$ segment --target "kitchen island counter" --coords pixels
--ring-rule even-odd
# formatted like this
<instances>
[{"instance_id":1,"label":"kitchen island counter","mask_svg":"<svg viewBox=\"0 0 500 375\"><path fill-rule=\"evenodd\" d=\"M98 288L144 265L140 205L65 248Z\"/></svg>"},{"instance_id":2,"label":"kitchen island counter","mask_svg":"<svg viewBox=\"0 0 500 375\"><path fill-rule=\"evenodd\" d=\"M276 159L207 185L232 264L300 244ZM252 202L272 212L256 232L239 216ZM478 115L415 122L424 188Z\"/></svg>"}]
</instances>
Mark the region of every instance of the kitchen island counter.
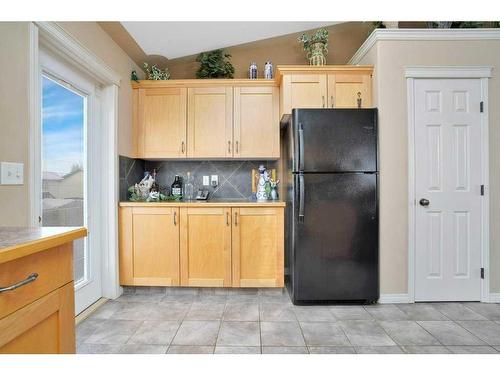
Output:
<instances>
[{"instance_id":1,"label":"kitchen island counter","mask_svg":"<svg viewBox=\"0 0 500 375\"><path fill-rule=\"evenodd\" d=\"M87 230L82 227L2 227L0 230L0 264L7 262L51 248L67 243L87 235Z\"/></svg>"}]
</instances>

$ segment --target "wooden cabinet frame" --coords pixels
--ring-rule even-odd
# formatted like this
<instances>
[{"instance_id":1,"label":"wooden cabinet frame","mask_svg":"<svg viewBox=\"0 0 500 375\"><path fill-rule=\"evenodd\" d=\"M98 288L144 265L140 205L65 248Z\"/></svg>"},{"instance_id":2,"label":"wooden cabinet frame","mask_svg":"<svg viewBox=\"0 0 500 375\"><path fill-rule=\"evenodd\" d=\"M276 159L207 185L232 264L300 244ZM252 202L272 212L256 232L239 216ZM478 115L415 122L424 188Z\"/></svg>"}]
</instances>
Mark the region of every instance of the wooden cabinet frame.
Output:
<instances>
[{"instance_id":1,"label":"wooden cabinet frame","mask_svg":"<svg viewBox=\"0 0 500 375\"><path fill-rule=\"evenodd\" d=\"M362 108L368 108L372 106L372 88L371 79L373 71L373 66L335 65L315 66L286 65L277 67L277 80L280 85L280 111L282 115L291 113L292 108L357 108L358 91L360 94Z\"/></svg>"},{"instance_id":2,"label":"wooden cabinet frame","mask_svg":"<svg viewBox=\"0 0 500 375\"><path fill-rule=\"evenodd\" d=\"M187 138L187 89L180 87L164 87L166 88L145 89L133 90L138 92L135 98L138 103L133 116L138 123L137 135L138 133L137 149L139 157L152 158L164 157L167 158L185 158L187 154L186 142ZM156 99L157 103L149 103L148 101ZM165 101L167 98L172 100L164 102L160 105L161 100ZM151 145L153 141L157 144Z\"/></svg>"},{"instance_id":3,"label":"wooden cabinet frame","mask_svg":"<svg viewBox=\"0 0 500 375\"><path fill-rule=\"evenodd\" d=\"M232 157L234 148L233 145L233 87L201 87L201 88L188 88L188 103L187 126L188 141L187 148L189 158L199 158L203 157L218 158ZM218 108L208 101L208 105L204 105L198 108L196 101L197 96L204 98L213 98L219 96L224 97L224 106L220 113L216 112L221 109ZM206 135L209 133L213 133L209 139ZM223 119L224 123L220 124L220 119ZM201 135L197 134L201 131Z\"/></svg>"},{"instance_id":4,"label":"wooden cabinet frame","mask_svg":"<svg viewBox=\"0 0 500 375\"><path fill-rule=\"evenodd\" d=\"M251 80L245 79L219 79L213 80L193 79L191 80L141 81L132 83L133 93L133 128L134 136L133 145L137 157L150 158L186 158L205 159L260 158L275 159L279 158L279 90L275 81L262 79ZM237 95L253 95L265 95L272 94L272 114L273 122L263 126L265 131L258 130L255 135L262 138L264 134L272 138L272 142L265 142L258 148L254 145L258 142L250 143L243 138L248 129L241 129L241 121L236 120L235 110L241 112L241 107L235 106ZM178 109L178 113L184 113L184 128L168 124L161 126L161 119L166 118L169 112L165 109L153 110L148 111L148 117L158 119L155 129L166 131L172 126L175 148L171 145L164 145L163 150L159 146L152 150L145 140L155 131L147 129L145 115L145 99L152 96L180 95L182 104ZM224 109L219 105L212 105L216 97L224 95ZM197 105L197 98L206 98L206 104ZM250 118L244 118L250 123L253 115L249 114ZM255 115L256 121L260 119L259 115Z\"/></svg>"},{"instance_id":5,"label":"wooden cabinet frame","mask_svg":"<svg viewBox=\"0 0 500 375\"><path fill-rule=\"evenodd\" d=\"M0 320L0 354L18 353L27 354L50 354L59 353L70 354L75 353L74 283L71 282L46 295Z\"/></svg>"},{"instance_id":6,"label":"wooden cabinet frame","mask_svg":"<svg viewBox=\"0 0 500 375\"><path fill-rule=\"evenodd\" d=\"M230 207L201 207L180 208L181 216L180 264L181 282L181 286L216 287L227 287L231 286L231 211ZM195 224L191 222L191 217L216 217L218 222L208 223L197 223L196 234L192 233L190 226ZM202 277L190 274L192 271L203 274ZM220 230L222 235L221 238L217 238L216 230ZM191 270L191 265L198 266L199 269ZM220 239L220 247L216 242ZM199 272L202 267L204 272ZM218 263L216 257L220 258ZM192 247L192 243L197 245Z\"/></svg>"},{"instance_id":7,"label":"wooden cabinet frame","mask_svg":"<svg viewBox=\"0 0 500 375\"><path fill-rule=\"evenodd\" d=\"M272 207L268 208L257 207L253 208L232 208L233 219L232 234L232 287L284 287L284 215L283 208ZM272 218L275 223L246 223L246 218ZM243 231L245 235L251 234L251 238L242 243ZM272 243L271 248L265 248L265 243ZM243 253L242 249L251 250ZM270 224L269 228L264 226ZM252 241L249 245L248 241Z\"/></svg>"},{"instance_id":8,"label":"wooden cabinet frame","mask_svg":"<svg viewBox=\"0 0 500 375\"><path fill-rule=\"evenodd\" d=\"M178 285L192 287L284 287L284 209L283 205L267 206L255 206L251 204L242 206L233 206L207 203L203 204L189 203L184 206L168 206L144 207L134 203L125 203L120 209L120 280L122 285L140 285L163 286ZM177 217L179 249L177 255L172 253L168 256L178 262L179 282L169 281L157 278L136 278L133 273L133 246L132 209L139 209L148 215L147 211L172 210L179 213ZM177 241L170 236L168 241ZM158 236L155 232L150 236Z\"/></svg>"},{"instance_id":9,"label":"wooden cabinet frame","mask_svg":"<svg viewBox=\"0 0 500 375\"><path fill-rule=\"evenodd\" d=\"M234 151L233 156L236 158L280 158L279 103L279 91L277 87L234 87L233 114L234 144ZM244 98L251 99L256 103L247 103L245 108Z\"/></svg>"},{"instance_id":10,"label":"wooden cabinet frame","mask_svg":"<svg viewBox=\"0 0 500 375\"><path fill-rule=\"evenodd\" d=\"M175 286L179 285L179 207L127 207L119 209L120 229L119 235L120 245L120 282L124 285L140 285ZM164 227L156 228L159 230L146 233L140 233L148 223L160 223L162 217L166 223ZM139 255L137 247L145 242L148 254ZM145 225L133 222L139 218L145 218Z\"/></svg>"}]
</instances>

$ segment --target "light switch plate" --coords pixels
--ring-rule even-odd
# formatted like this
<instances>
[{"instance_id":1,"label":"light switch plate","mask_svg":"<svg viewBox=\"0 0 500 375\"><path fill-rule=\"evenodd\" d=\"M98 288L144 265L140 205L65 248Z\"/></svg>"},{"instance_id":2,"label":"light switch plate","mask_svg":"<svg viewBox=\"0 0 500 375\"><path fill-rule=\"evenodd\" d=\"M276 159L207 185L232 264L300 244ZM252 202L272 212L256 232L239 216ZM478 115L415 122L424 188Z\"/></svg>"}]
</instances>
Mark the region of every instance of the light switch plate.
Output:
<instances>
[{"instance_id":1,"label":"light switch plate","mask_svg":"<svg viewBox=\"0 0 500 375\"><path fill-rule=\"evenodd\" d=\"M209 176L203 176L203 186L208 186L210 185Z\"/></svg>"},{"instance_id":2,"label":"light switch plate","mask_svg":"<svg viewBox=\"0 0 500 375\"><path fill-rule=\"evenodd\" d=\"M23 171L24 167L23 163L4 162L0 162L0 185L23 185Z\"/></svg>"}]
</instances>

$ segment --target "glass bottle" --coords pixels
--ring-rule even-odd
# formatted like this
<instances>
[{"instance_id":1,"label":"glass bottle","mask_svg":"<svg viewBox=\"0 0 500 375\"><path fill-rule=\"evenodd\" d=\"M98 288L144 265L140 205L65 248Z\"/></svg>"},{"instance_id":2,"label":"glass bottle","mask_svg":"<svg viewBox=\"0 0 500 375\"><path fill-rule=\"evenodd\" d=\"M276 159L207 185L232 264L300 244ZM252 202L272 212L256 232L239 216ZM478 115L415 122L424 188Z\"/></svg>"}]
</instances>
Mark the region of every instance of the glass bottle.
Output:
<instances>
[{"instance_id":1,"label":"glass bottle","mask_svg":"<svg viewBox=\"0 0 500 375\"><path fill-rule=\"evenodd\" d=\"M176 175L173 183L171 186L171 193L174 198L178 200L182 199L182 181L179 175Z\"/></svg>"},{"instance_id":2,"label":"glass bottle","mask_svg":"<svg viewBox=\"0 0 500 375\"><path fill-rule=\"evenodd\" d=\"M187 172L187 176L186 183L184 187L184 198L187 200L192 200L194 197L194 187L192 177L190 172Z\"/></svg>"}]
</instances>

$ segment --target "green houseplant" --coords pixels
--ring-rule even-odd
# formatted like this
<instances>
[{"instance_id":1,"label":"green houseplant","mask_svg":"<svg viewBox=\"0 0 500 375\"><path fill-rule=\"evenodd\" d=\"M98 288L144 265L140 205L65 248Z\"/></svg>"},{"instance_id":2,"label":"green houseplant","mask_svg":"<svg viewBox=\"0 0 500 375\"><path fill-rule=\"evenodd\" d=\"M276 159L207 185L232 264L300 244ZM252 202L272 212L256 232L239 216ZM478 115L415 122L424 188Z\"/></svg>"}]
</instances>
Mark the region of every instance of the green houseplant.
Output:
<instances>
[{"instance_id":1,"label":"green houseplant","mask_svg":"<svg viewBox=\"0 0 500 375\"><path fill-rule=\"evenodd\" d=\"M231 56L230 54L224 53L222 49L202 53L197 56L196 61L200 63L200 67L196 73L196 78L234 78L234 68L229 60Z\"/></svg>"},{"instance_id":2,"label":"green houseplant","mask_svg":"<svg viewBox=\"0 0 500 375\"><path fill-rule=\"evenodd\" d=\"M303 44L303 48L306 53L309 60L310 65L326 65L326 56L328 53L328 31L325 29L318 29L314 34L310 35L303 33L297 40Z\"/></svg>"},{"instance_id":3,"label":"green houseplant","mask_svg":"<svg viewBox=\"0 0 500 375\"><path fill-rule=\"evenodd\" d=\"M170 79L170 74L168 68L164 70L159 69L156 65L152 65L151 68L148 63L144 62L143 66L149 80L166 80Z\"/></svg>"}]
</instances>

